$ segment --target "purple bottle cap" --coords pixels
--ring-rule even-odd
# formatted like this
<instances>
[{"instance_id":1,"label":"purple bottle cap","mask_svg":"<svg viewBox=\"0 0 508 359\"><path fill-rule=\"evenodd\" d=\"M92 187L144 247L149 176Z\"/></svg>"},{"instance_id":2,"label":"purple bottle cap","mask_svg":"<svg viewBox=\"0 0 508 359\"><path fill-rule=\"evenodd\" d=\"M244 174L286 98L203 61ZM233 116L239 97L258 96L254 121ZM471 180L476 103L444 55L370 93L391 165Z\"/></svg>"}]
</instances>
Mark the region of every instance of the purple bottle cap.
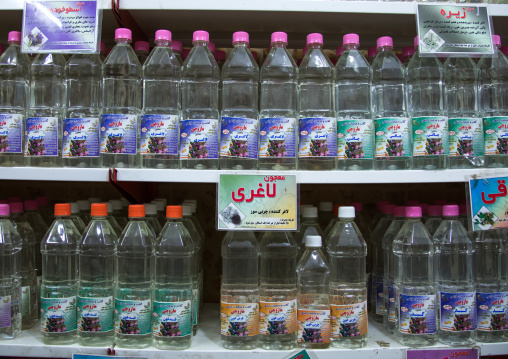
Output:
<instances>
[{"instance_id":1,"label":"purple bottle cap","mask_svg":"<svg viewBox=\"0 0 508 359\"><path fill-rule=\"evenodd\" d=\"M120 39L125 39L132 40L132 32L130 29L122 28L117 28L115 31L115 40Z\"/></svg>"},{"instance_id":2,"label":"purple bottle cap","mask_svg":"<svg viewBox=\"0 0 508 359\"><path fill-rule=\"evenodd\" d=\"M431 205L429 206L428 207L428 212L427 212L429 216L441 216L442 214L442 206L438 205Z\"/></svg>"},{"instance_id":3,"label":"purple bottle cap","mask_svg":"<svg viewBox=\"0 0 508 359\"><path fill-rule=\"evenodd\" d=\"M25 210L37 210L38 208L38 206L37 201L33 200L25 200L24 202L24 206Z\"/></svg>"},{"instance_id":4,"label":"purple bottle cap","mask_svg":"<svg viewBox=\"0 0 508 359\"><path fill-rule=\"evenodd\" d=\"M407 46L409 47L404 47L402 50L402 54L404 57L408 57L413 55L415 51L413 46Z\"/></svg>"},{"instance_id":5,"label":"purple bottle cap","mask_svg":"<svg viewBox=\"0 0 508 359\"><path fill-rule=\"evenodd\" d=\"M311 44L323 44L323 38L322 34L318 33L312 33L307 36L307 46Z\"/></svg>"},{"instance_id":6,"label":"purple bottle cap","mask_svg":"<svg viewBox=\"0 0 508 359\"><path fill-rule=\"evenodd\" d=\"M417 206L408 206L410 207L406 207L406 217L413 218L418 218L422 216L422 212L421 207Z\"/></svg>"},{"instance_id":7,"label":"purple bottle cap","mask_svg":"<svg viewBox=\"0 0 508 359\"><path fill-rule=\"evenodd\" d=\"M359 39L359 35L354 33L350 33L343 36L343 45L350 44L355 44L359 45L360 43Z\"/></svg>"},{"instance_id":8,"label":"purple bottle cap","mask_svg":"<svg viewBox=\"0 0 508 359\"><path fill-rule=\"evenodd\" d=\"M9 209L9 205L7 204L0 204L0 216L9 216L10 212Z\"/></svg>"},{"instance_id":9,"label":"purple bottle cap","mask_svg":"<svg viewBox=\"0 0 508 359\"><path fill-rule=\"evenodd\" d=\"M459 214L459 206L457 205L444 205L443 208L443 216L458 216Z\"/></svg>"},{"instance_id":10,"label":"purple bottle cap","mask_svg":"<svg viewBox=\"0 0 508 359\"><path fill-rule=\"evenodd\" d=\"M193 42L198 41L204 41L209 42L209 33L206 31L198 30L193 33Z\"/></svg>"},{"instance_id":11,"label":"purple bottle cap","mask_svg":"<svg viewBox=\"0 0 508 359\"><path fill-rule=\"evenodd\" d=\"M494 45L497 46L501 46L501 39L499 35L492 35L492 40Z\"/></svg>"},{"instance_id":12,"label":"purple bottle cap","mask_svg":"<svg viewBox=\"0 0 508 359\"><path fill-rule=\"evenodd\" d=\"M336 56L339 57L342 55L344 51L343 46L339 46L336 51Z\"/></svg>"},{"instance_id":13,"label":"purple bottle cap","mask_svg":"<svg viewBox=\"0 0 508 359\"><path fill-rule=\"evenodd\" d=\"M15 42L20 43L21 41L21 32L16 31L12 31L8 33L8 42Z\"/></svg>"},{"instance_id":14,"label":"purple bottle cap","mask_svg":"<svg viewBox=\"0 0 508 359\"><path fill-rule=\"evenodd\" d=\"M172 40L171 49L174 51L182 52L182 43L179 41L175 41L177 40L173 41Z\"/></svg>"},{"instance_id":15,"label":"purple bottle cap","mask_svg":"<svg viewBox=\"0 0 508 359\"><path fill-rule=\"evenodd\" d=\"M385 214L393 214L393 210L395 206L396 205L390 204L386 204L382 209L382 213Z\"/></svg>"},{"instance_id":16,"label":"purple bottle cap","mask_svg":"<svg viewBox=\"0 0 508 359\"><path fill-rule=\"evenodd\" d=\"M368 57L372 57L372 58L377 56L378 52L376 47L372 47L368 49Z\"/></svg>"},{"instance_id":17,"label":"purple bottle cap","mask_svg":"<svg viewBox=\"0 0 508 359\"><path fill-rule=\"evenodd\" d=\"M288 38L286 33L284 32L275 32L271 34L271 44L275 43L276 42L282 42L286 44L288 43Z\"/></svg>"},{"instance_id":18,"label":"purple bottle cap","mask_svg":"<svg viewBox=\"0 0 508 359\"><path fill-rule=\"evenodd\" d=\"M246 32L242 31L238 31L238 32L233 33L233 44L240 42L244 42L249 43L249 34Z\"/></svg>"},{"instance_id":19,"label":"purple bottle cap","mask_svg":"<svg viewBox=\"0 0 508 359\"><path fill-rule=\"evenodd\" d=\"M406 208L405 206L395 206L394 210L393 211L393 215L396 217L403 217L405 216Z\"/></svg>"},{"instance_id":20,"label":"purple bottle cap","mask_svg":"<svg viewBox=\"0 0 508 359\"><path fill-rule=\"evenodd\" d=\"M9 204L10 212L13 213L23 213L23 203L21 202L14 202Z\"/></svg>"},{"instance_id":21,"label":"purple bottle cap","mask_svg":"<svg viewBox=\"0 0 508 359\"><path fill-rule=\"evenodd\" d=\"M145 41L136 41L134 45L134 50L137 51L144 51L149 52L149 43Z\"/></svg>"},{"instance_id":22,"label":"purple bottle cap","mask_svg":"<svg viewBox=\"0 0 508 359\"><path fill-rule=\"evenodd\" d=\"M387 36L384 36L377 39L377 49L381 48L382 47L393 47L393 40L391 37Z\"/></svg>"},{"instance_id":23,"label":"purple bottle cap","mask_svg":"<svg viewBox=\"0 0 508 359\"><path fill-rule=\"evenodd\" d=\"M170 31L162 29L155 31L155 41L160 40L171 41L172 39L172 35Z\"/></svg>"}]
</instances>

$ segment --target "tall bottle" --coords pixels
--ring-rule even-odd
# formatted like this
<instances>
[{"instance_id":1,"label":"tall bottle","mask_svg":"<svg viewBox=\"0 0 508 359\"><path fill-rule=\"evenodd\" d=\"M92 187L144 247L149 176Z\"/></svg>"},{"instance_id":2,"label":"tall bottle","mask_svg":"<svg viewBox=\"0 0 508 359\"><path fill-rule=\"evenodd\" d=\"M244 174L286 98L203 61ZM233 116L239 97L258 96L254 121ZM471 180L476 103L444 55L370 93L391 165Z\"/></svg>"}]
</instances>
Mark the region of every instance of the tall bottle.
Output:
<instances>
[{"instance_id":1,"label":"tall bottle","mask_svg":"<svg viewBox=\"0 0 508 359\"><path fill-rule=\"evenodd\" d=\"M162 228L157 218L157 212L156 205L152 203L146 203L144 204L145 210L145 220L147 223L149 228L151 229L153 233L155 238L161 233Z\"/></svg>"},{"instance_id":2,"label":"tall bottle","mask_svg":"<svg viewBox=\"0 0 508 359\"><path fill-rule=\"evenodd\" d=\"M128 220L123 214L123 210L122 201L120 200L113 200L109 202L111 202L113 206L113 216L117 221L121 228L124 228L128 222Z\"/></svg>"},{"instance_id":3,"label":"tall bottle","mask_svg":"<svg viewBox=\"0 0 508 359\"><path fill-rule=\"evenodd\" d=\"M180 168L180 162L178 157L180 106L180 90L181 66L177 58L171 49L171 32L166 30L157 30L155 34L155 47L143 66L143 110L141 120L141 127L140 150L142 158L142 167L147 168Z\"/></svg>"},{"instance_id":4,"label":"tall bottle","mask_svg":"<svg viewBox=\"0 0 508 359\"><path fill-rule=\"evenodd\" d=\"M241 31L233 33L233 48L222 68L222 96L220 160L220 169L232 169L236 170L249 169L257 169L258 160L259 122L258 102L259 86L259 66L255 61L249 49L249 34Z\"/></svg>"},{"instance_id":5,"label":"tall bottle","mask_svg":"<svg viewBox=\"0 0 508 359\"><path fill-rule=\"evenodd\" d=\"M355 34L346 34L343 38L343 45L344 51L336 64L335 91L335 109L337 117L338 143L337 161L339 170L369 170L373 169L375 149L374 125L371 112L371 98L372 70L368 62L359 50L359 36Z\"/></svg>"},{"instance_id":6,"label":"tall bottle","mask_svg":"<svg viewBox=\"0 0 508 359\"><path fill-rule=\"evenodd\" d=\"M226 349L249 350L256 348L258 344L259 324L259 283L258 279L259 245L253 232L229 231L224 237L221 248L222 260L221 305L220 311L221 333L221 342Z\"/></svg>"},{"instance_id":7,"label":"tall bottle","mask_svg":"<svg viewBox=\"0 0 508 359\"><path fill-rule=\"evenodd\" d=\"M107 220L110 224L117 237L123 232L123 227L121 227L116 219L113 215L113 206L110 202L106 203L107 207Z\"/></svg>"},{"instance_id":8,"label":"tall bottle","mask_svg":"<svg viewBox=\"0 0 508 359\"><path fill-rule=\"evenodd\" d=\"M299 92L299 160L298 169L303 170L336 170L337 138L337 123L334 112L334 98L333 94L335 73L333 65L323 50L323 36L317 32L307 35L307 51L299 68L298 86Z\"/></svg>"},{"instance_id":9,"label":"tall bottle","mask_svg":"<svg viewBox=\"0 0 508 359\"><path fill-rule=\"evenodd\" d=\"M79 215L79 206L78 202L72 202L71 204L70 202L71 208L71 214L70 218L73 222L80 233L84 233L85 230L87 226L83 221Z\"/></svg>"},{"instance_id":10,"label":"tall bottle","mask_svg":"<svg viewBox=\"0 0 508 359\"><path fill-rule=\"evenodd\" d=\"M131 46L132 35L131 30L120 28L115 30L115 40L116 44L104 62L102 67L103 79L103 111L101 117L101 131L100 150L103 167L135 168L140 166L140 157L138 145L138 134L140 130L138 118L141 109L142 89L142 67Z\"/></svg>"},{"instance_id":11,"label":"tall bottle","mask_svg":"<svg viewBox=\"0 0 508 359\"><path fill-rule=\"evenodd\" d=\"M298 69L294 60L286 48L288 44L287 34L283 32L274 32L271 36L271 49L260 70L261 95L260 102L260 125L259 170L293 170L297 168L296 150L298 145L297 130L298 126L297 119L298 113L297 100Z\"/></svg>"},{"instance_id":12,"label":"tall bottle","mask_svg":"<svg viewBox=\"0 0 508 359\"><path fill-rule=\"evenodd\" d=\"M411 168L411 153L412 148L411 127L406 100L406 70L404 66L393 52L393 41L391 37L384 36L377 40L377 48L379 52L372 65L373 76L372 89L372 113L375 124L375 140L376 150L375 169L382 170L402 170Z\"/></svg>"},{"instance_id":13,"label":"tall bottle","mask_svg":"<svg viewBox=\"0 0 508 359\"><path fill-rule=\"evenodd\" d=\"M91 219L90 213L91 207L91 203L87 200L78 200L79 215L86 227L89 223Z\"/></svg>"},{"instance_id":14,"label":"tall bottle","mask_svg":"<svg viewBox=\"0 0 508 359\"><path fill-rule=\"evenodd\" d=\"M40 281L42 278L42 257L40 249L41 243L48 229L48 227L46 223L40 214L37 210L38 208L37 201L33 200L27 200L24 202L25 216L28 222L34 231L36 236L35 253L35 270L36 268L38 286L40 286Z\"/></svg>"},{"instance_id":15,"label":"tall bottle","mask_svg":"<svg viewBox=\"0 0 508 359\"><path fill-rule=\"evenodd\" d=\"M219 169L219 94L220 70L209 48L209 34L205 31L194 31L193 36L193 47L190 53L182 65L182 80L181 84L182 96L182 119L180 125L180 156L182 168L193 169Z\"/></svg>"},{"instance_id":16,"label":"tall bottle","mask_svg":"<svg viewBox=\"0 0 508 359\"><path fill-rule=\"evenodd\" d=\"M430 234L433 236L437 229L439 227L443 220L442 215L442 206L436 205L432 205L428 207L428 218L425 222L425 226Z\"/></svg>"},{"instance_id":17,"label":"tall bottle","mask_svg":"<svg viewBox=\"0 0 508 359\"><path fill-rule=\"evenodd\" d=\"M305 207L301 210L302 212L302 218L299 231L295 232L294 239L299 250L297 259L300 260L303 254L306 249L305 244L305 238L310 235L323 237L324 233L319 224L317 219L318 217L318 212L316 207Z\"/></svg>"}]
</instances>

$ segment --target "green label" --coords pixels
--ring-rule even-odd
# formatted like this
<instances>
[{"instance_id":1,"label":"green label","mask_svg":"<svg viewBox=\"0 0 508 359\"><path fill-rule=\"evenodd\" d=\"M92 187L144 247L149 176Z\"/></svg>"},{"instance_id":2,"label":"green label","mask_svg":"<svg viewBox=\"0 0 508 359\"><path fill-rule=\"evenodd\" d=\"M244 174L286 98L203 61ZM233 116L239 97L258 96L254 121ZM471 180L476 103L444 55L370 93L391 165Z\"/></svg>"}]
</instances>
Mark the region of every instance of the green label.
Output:
<instances>
[{"instance_id":1,"label":"green label","mask_svg":"<svg viewBox=\"0 0 508 359\"><path fill-rule=\"evenodd\" d=\"M41 331L49 333L59 333L70 332L76 330L76 296L64 298L41 298Z\"/></svg>"},{"instance_id":2,"label":"green label","mask_svg":"<svg viewBox=\"0 0 508 359\"><path fill-rule=\"evenodd\" d=\"M191 318L191 300L179 302L159 302L155 301L153 307L153 334L158 337L181 337L191 335L192 331Z\"/></svg>"},{"instance_id":3,"label":"green label","mask_svg":"<svg viewBox=\"0 0 508 359\"><path fill-rule=\"evenodd\" d=\"M78 305L77 309L78 317L78 331L85 332L107 332L113 330L113 296L107 297L78 297Z\"/></svg>"},{"instance_id":4,"label":"green label","mask_svg":"<svg viewBox=\"0 0 508 359\"><path fill-rule=\"evenodd\" d=\"M448 138L448 118L445 116L427 116L423 117L416 117L412 118L413 144L413 156L423 156L444 155L448 155L449 151Z\"/></svg>"},{"instance_id":5,"label":"green label","mask_svg":"<svg viewBox=\"0 0 508 359\"><path fill-rule=\"evenodd\" d=\"M495 117L489 117L483 118L484 140L484 155L496 155L500 154L504 155L508 154L508 116L497 116Z\"/></svg>"},{"instance_id":6,"label":"green label","mask_svg":"<svg viewBox=\"0 0 508 359\"><path fill-rule=\"evenodd\" d=\"M193 325L197 325L198 321L198 317L199 299L199 290L197 289L193 289L192 294L193 295L192 302L192 319Z\"/></svg>"},{"instance_id":7,"label":"green label","mask_svg":"<svg viewBox=\"0 0 508 359\"><path fill-rule=\"evenodd\" d=\"M117 334L132 335L144 335L150 333L151 325L151 301L149 300L138 301L134 300L125 300L115 299L115 330Z\"/></svg>"},{"instance_id":8,"label":"green label","mask_svg":"<svg viewBox=\"0 0 508 359\"><path fill-rule=\"evenodd\" d=\"M340 159L373 159L373 144L374 140L373 129L373 121L370 119L359 119L355 120L349 119L339 119L337 123L337 134L338 140L337 157Z\"/></svg>"},{"instance_id":9,"label":"green label","mask_svg":"<svg viewBox=\"0 0 508 359\"><path fill-rule=\"evenodd\" d=\"M482 119L478 118L454 118L449 120L449 156L483 156L483 138Z\"/></svg>"},{"instance_id":10,"label":"green label","mask_svg":"<svg viewBox=\"0 0 508 359\"><path fill-rule=\"evenodd\" d=\"M410 122L409 118L383 118L375 120L376 157L379 158L411 157L411 146L409 132Z\"/></svg>"}]
</instances>

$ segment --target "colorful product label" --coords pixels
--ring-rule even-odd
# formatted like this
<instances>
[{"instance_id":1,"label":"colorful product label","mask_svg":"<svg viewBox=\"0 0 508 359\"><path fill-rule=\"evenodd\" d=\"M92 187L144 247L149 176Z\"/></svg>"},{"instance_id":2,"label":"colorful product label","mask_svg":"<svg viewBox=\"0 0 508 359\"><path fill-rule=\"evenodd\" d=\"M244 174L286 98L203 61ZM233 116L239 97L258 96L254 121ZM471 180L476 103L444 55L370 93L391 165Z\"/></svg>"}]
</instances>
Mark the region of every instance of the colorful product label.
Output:
<instances>
[{"instance_id":1,"label":"colorful product label","mask_svg":"<svg viewBox=\"0 0 508 359\"><path fill-rule=\"evenodd\" d=\"M151 333L151 312L152 308L150 300L125 300L115 299L114 324L116 333L127 335L143 335Z\"/></svg>"},{"instance_id":2,"label":"colorful product label","mask_svg":"<svg viewBox=\"0 0 508 359\"><path fill-rule=\"evenodd\" d=\"M145 115L141 117L141 121L140 154L155 154L178 155L179 126L178 121L178 117L175 115Z\"/></svg>"},{"instance_id":3,"label":"colorful product label","mask_svg":"<svg viewBox=\"0 0 508 359\"><path fill-rule=\"evenodd\" d=\"M218 159L218 145L219 121L216 119L188 119L180 121L180 159Z\"/></svg>"},{"instance_id":4,"label":"colorful product label","mask_svg":"<svg viewBox=\"0 0 508 359\"><path fill-rule=\"evenodd\" d=\"M504 155L508 154L508 116L497 116L495 117L489 117L483 118L484 142L484 155L495 155L499 154Z\"/></svg>"},{"instance_id":5,"label":"colorful product label","mask_svg":"<svg viewBox=\"0 0 508 359\"><path fill-rule=\"evenodd\" d=\"M41 298L41 331L49 333L62 333L74 331L77 329L76 312L76 296L64 298Z\"/></svg>"},{"instance_id":6,"label":"colorful product label","mask_svg":"<svg viewBox=\"0 0 508 359\"><path fill-rule=\"evenodd\" d=\"M153 306L153 335L160 337L182 337L191 335L192 331L191 316L191 300L176 302L162 302L154 301Z\"/></svg>"},{"instance_id":7,"label":"colorful product label","mask_svg":"<svg viewBox=\"0 0 508 359\"><path fill-rule=\"evenodd\" d=\"M25 145L24 156L58 156L58 117L36 117L26 119L25 136Z\"/></svg>"},{"instance_id":8,"label":"colorful product label","mask_svg":"<svg viewBox=\"0 0 508 359\"><path fill-rule=\"evenodd\" d=\"M336 129L337 123L335 118L328 117L324 118L305 118L299 120L299 157L335 157L337 152L337 142Z\"/></svg>"},{"instance_id":9,"label":"colorful product label","mask_svg":"<svg viewBox=\"0 0 508 359\"><path fill-rule=\"evenodd\" d=\"M311 343L330 343L330 310L317 310L297 309L298 323L298 342L302 343L306 342Z\"/></svg>"},{"instance_id":10,"label":"colorful product label","mask_svg":"<svg viewBox=\"0 0 508 359\"><path fill-rule=\"evenodd\" d=\"M484 148L483 137L483 122L481 118L453 118L449 120L449 156L482 156Z\"/></svg>"},{"instance_id":11,"label":"colorful product label","mask_svg":"<svg viewBox=\"0 0 508 359\"><path fill-rule=\"evenodd\" d=\"M101 115L101 130L100 153L136 155L137 150L137 116L135 115L111 114Z\"/></svg>"},{"instance_id":12,"label":"colorful product label","mask_svg":"<svg viewBox=\"0 0 508 359\"><path fill-rule=\"evenodd\" d=\"M113 330L113 319L114 315L113 300L113 296L107 297L78 297L77 317L78 321L77 326L79 332L107 332Z\"/></svg>"},{"instance_id":13,"label":"colorful product label","mask_svg":"<svg viewBox=\"0 0 508 359\"><path fill-rule=\"evenodd\" d=\"M31 287L29 286L23 286L25 287L21 287L21 312L23 316L25 316L30 315L31 310L30 301L31 303L30 297L31 299ZM33 287L34 293L35 291L35 287Z\"/></svg>"},{"instance_id":14,"label":"colorful product label","mask_svg":"<svg viewBox=\"0 0 508 359\"><path fill-rule=\"evenodd\" d=\"M199 312L198 314L199 308L199 289L193 289L192 292L192 321L193 325L197 325L198 323L198 318Z\"/></svg>"},{"instance_id":15,"label":"colorful product label","mask_svg":"<svg viewBox=\"0 0 508 359\"><path fill-rule=\"evenodd\" d=\"M259 334L264 335L291 334L296 332L297 328L297 306L296 299L293 300L280 302L270 302L260 301Z\"/></svg>"},{"instance_id":16,"label":"colorful product label","mask_svg":"<svg viewBox=\"0 0 508 359\"><path fill-rule=\"evenodd\" d=\"M508 310L508 292L498 292L496 293L477 293L477 315L478 325L477 329L481 331L499 331L508 330L507 312Z\"/></svg>"},{"instance_id":17,"label":"colorful product label","mask_svg":"<svg viewBox=\"0 0 508 359\"><path fill-rule=\"evenodd\" d=\"M331 337L335 338L358 337L367 334L368 330L367 311L367 301L358 303L345 305L330 305L331 313Z\"/></svg>"},{"instance_id":18,"label":"colorful product label","mask_svg":"<svg viewBox=\"0 0 508 359\"><path fill-rule=\"evenodd\" d=\"M384 313L384 303L383 282L377 282L376 285L376 314L379 315L383 315Z\"/></svg>"},{"instance_id":19,"label":"colorful product label","mask_svg":"<svg viewBox=\"0 0 508 359\"><path fill-rule=\"evenodd\" d=\"M221 310L220 314L221 328L221 335L230 336L256 336L259 332L259 307L258 303L231 303L221 302Z\"/></svg>"},{"instance_id":20,"label":"colorful product label","mask_svg":"<svg viewBox=\"0 0 508 359\"><path fill-rule=\"evenodd\" d=\"M257 159L258 153L259 129L259 124L257 119L229 117L222 117L221 126L221 140L220 155L221 157Z\"/></svg>"},{"instance_id":21,"label":"colorful product label","mask_svg":"<svg viewBox=\"0 0 508 359\"><path fill-rule=\"evenodd\" d=\"M12 326L11 325L11 296L2 296L4 297L0 297L0 328L4 328Z\"/></svg>"},{"instance_id":22,"label":"colorful product label","mask_svg":"<svg viewBox=\"0 0 508 359\"><path fill-rule=\"evenodd\" d=\"M436 333L436 309L435 307L436 295L411 295L399 294L399 329L401 333L417 335L424 334L432 334Z\"/></svg>"},{"instance_id":23,"label":"colorful product label","mask_svg":"<svg viewBox=\"0 0 508 359\"><path fill-rule=\"evenodd\" d=\"M410 127L410 118L382 118L375 120L376 157L377 158L390 157L388 158L403 157L411 157L411 146L409 129Z\"/></svg>"},{"instance_id":24,"label":"colorful product label","mask_svg":"<svg viewBox=\"0 0 508 359\"><path fill-rule=\"evenodd\" d=\"M445 116L428 116L424 117L416 117L412 118L413 144L413 156L423 156L444 155L448 155L449 151L448 134L449 136L448 125L448 118Z\"/></svg>"},{"instance_id":25,"label":"colorful product label","mask_svg":"<svg viewBox=\"0 0 508 359\"><path fill-rule=\"evenodd\" d=\"M373 159L374 137L374 133L373 129L374 125L371 119L361 119L356 120L348 119L340 119L337 123L337 134L338 140L337 157L340 159Z\"/></svg>"},{"instance_id":26,"label":"colorful product label","mask_svg":"<svg viewBox=\"0 0 508 359\"><path fill-rule=\"evenodd\" d=\"M274 157L295 158L296 154L296 129L297 123L295 118L264 118L260 120L260 140L259 157Z\"/></svg>"},{"instance_id":27,"label":"colorful product label","mask_svg":"<svg viewBox=\"0 0 508 359\"><path fill-rule=\"evenodd\" d=\"M395 299L395 289L393 286L389 286L388 289L388 296L389 294L388 303L388 320L393 323L397 322L397 309Z\"/></svg>"},{"instance_id":28,"label":"colorful product label","mask_svg":"<svg viewBox=\"0 0 508 359\"><path fill-rule=\"evenodd\" d=\"M98 157L100 153L99 142L100 131L99 118L72 118L64 120L63 128L62 151L62 157Z\"/></svg>"},{"instance_id":29,"label":"colorful product label","mask_svg":"<svg viewBox=\"0 0 508 359\"><path fill-rule=\"evenodd\" d=\"M23 122L22 120L23 116L19 114L0 114L0 154L7 153L22 153L22 128Z\"/></svg>"},{"instance_id":30,"label":"colorful product label","mask_svg":"<svg viewBox=\"0 0 508 359\"><path fill-rule=\"evenodd\" d=\"M452 293L441 292L440 296L441 330L452 331L471 331L476 330L477 323L476 308L476 292Z\"/></svg>"}]
</instances>

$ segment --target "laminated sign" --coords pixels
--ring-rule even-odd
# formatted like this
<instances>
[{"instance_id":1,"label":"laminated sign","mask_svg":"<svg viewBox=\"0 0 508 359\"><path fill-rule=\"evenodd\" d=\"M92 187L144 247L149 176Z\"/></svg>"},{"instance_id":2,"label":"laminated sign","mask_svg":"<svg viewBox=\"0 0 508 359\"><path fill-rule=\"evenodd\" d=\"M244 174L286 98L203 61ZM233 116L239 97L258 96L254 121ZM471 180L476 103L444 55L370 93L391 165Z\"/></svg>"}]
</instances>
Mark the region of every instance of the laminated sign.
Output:
<instances>
[{"instance_id":1,"label":"laminated sign","mask_svg":"<svg viewBox=\"0 0 508 359\"><path fill-rule=\"evenodd\" d=\"M507 187L508 181L508 177L494 177L496 178L473 179L469 180L469 193L471 205L470 208L470 218L472 223L472 227L474 231L495 229L508 227L508 191Z\"/></svg>"}]
</instances>

